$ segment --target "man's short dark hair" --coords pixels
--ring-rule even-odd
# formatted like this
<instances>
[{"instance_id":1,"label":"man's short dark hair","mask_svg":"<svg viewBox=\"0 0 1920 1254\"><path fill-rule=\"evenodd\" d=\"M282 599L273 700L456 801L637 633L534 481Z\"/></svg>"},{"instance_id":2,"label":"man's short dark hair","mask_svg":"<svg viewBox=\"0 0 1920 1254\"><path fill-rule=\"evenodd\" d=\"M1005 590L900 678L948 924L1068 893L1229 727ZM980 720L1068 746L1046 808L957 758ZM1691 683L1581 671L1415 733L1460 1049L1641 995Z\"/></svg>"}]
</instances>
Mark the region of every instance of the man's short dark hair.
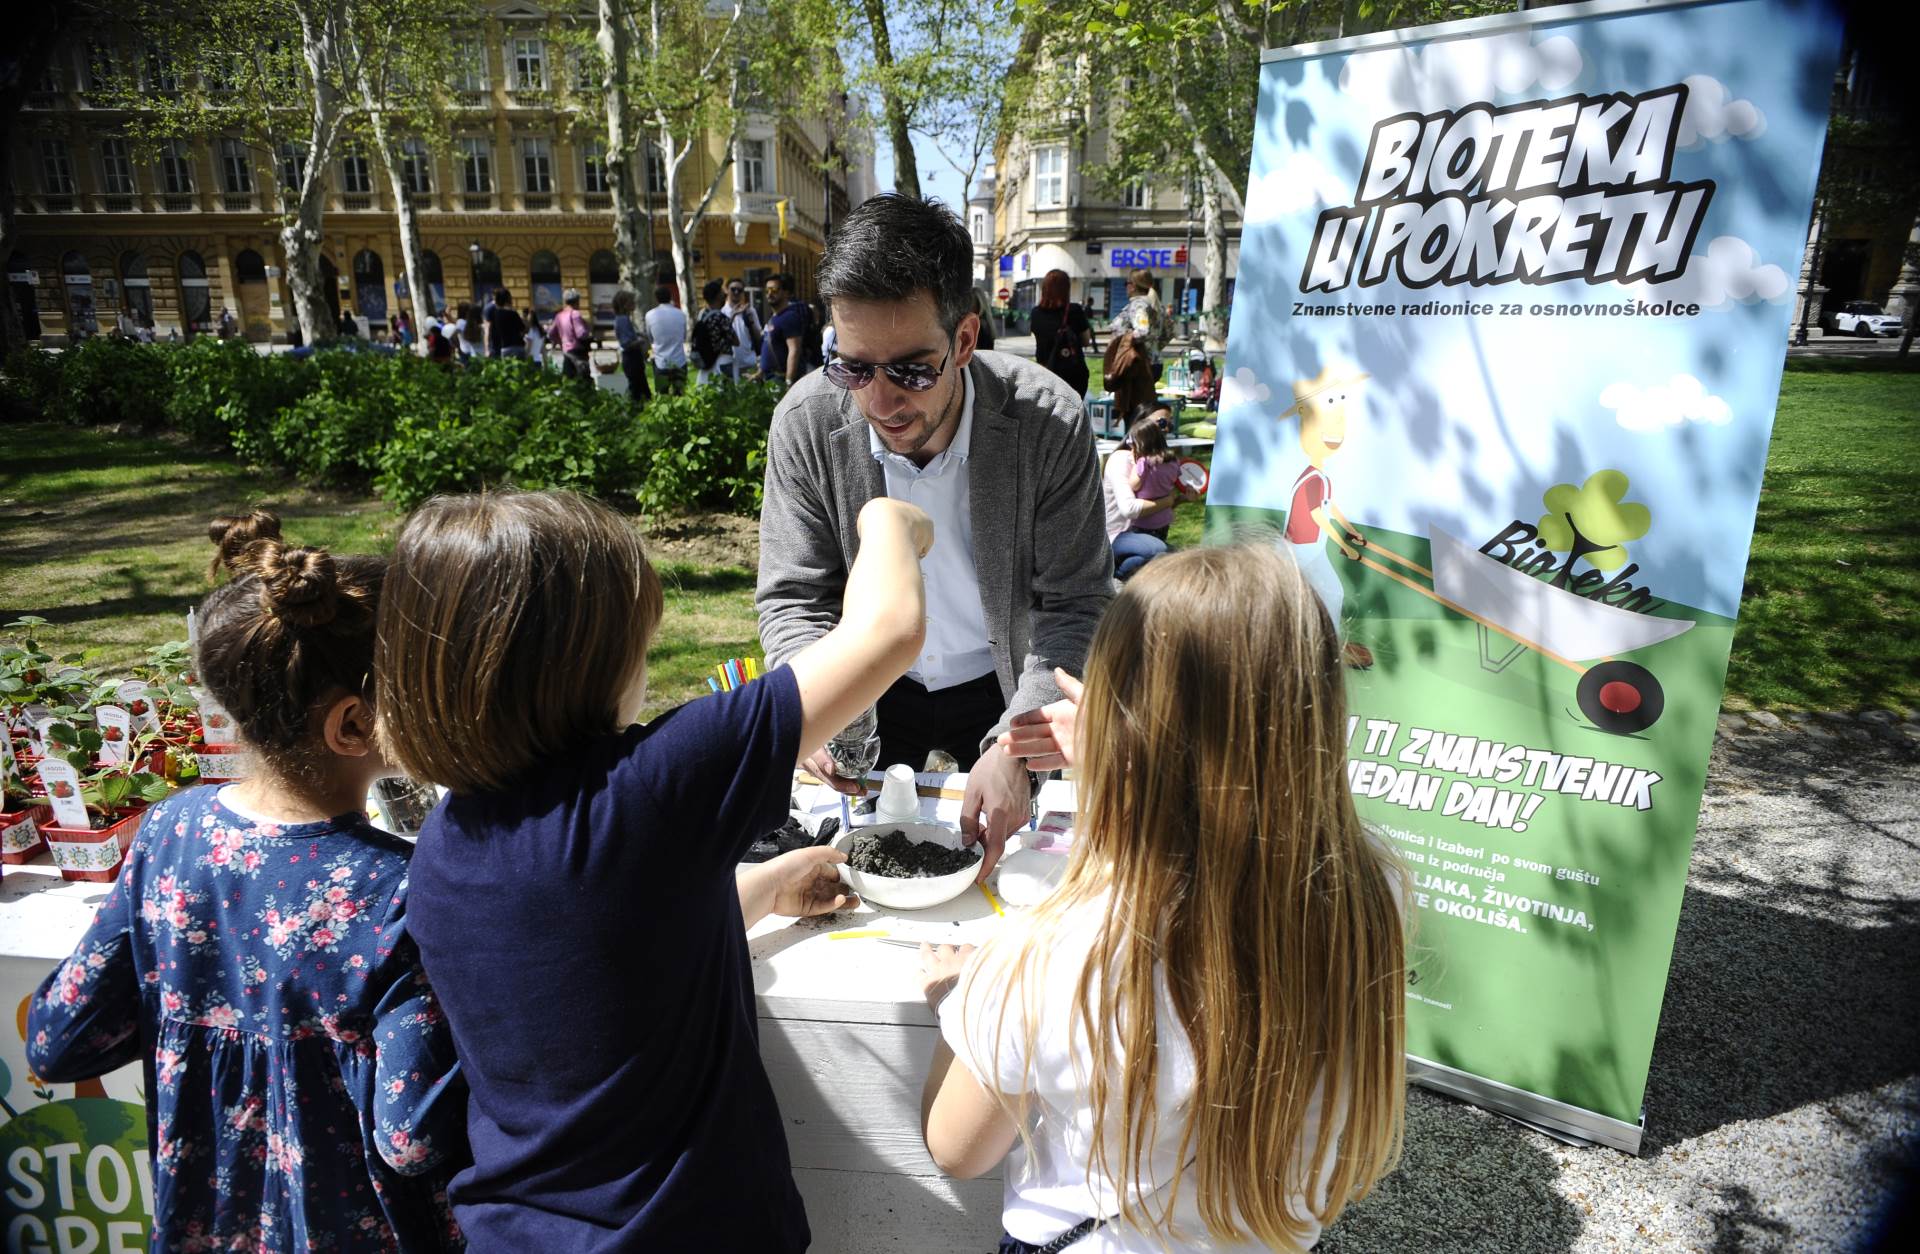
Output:
<instances>
[{"instance_id":1,"label":"man's short dark hair","mask_svg":"<svg viewBox=\"0 0 1920 1254\"><path fill-rule=\"evenodd\" d=\"M788 296L794 295L797 285L794 277L790 272L781 271L770 275L768 280L774 283Z\"/></svg>"},{"instance_id":2,"label":"man's short dark hair","mask_svg":"<svg viewBox=\"0 0 1920 1254\"><path fill-rule=\"evenodd\" d=\"M501 287L495 291L495 302L498 304L511 304L511 295L508 289Z\"/></svg>"},{"instance_id":3,"label":"man's short dark hair","mask_svg":"<svg viewBox=\"0 0 1920 1254\"><path fill-rule=\"evenodd\" d=\"M703 298L710 303L719 302L724 290L724 284L718 279L710 279L703 285L702 294Z\"/></svg>"},{"instance_id":4,"label":"man's short dark hair","mask_svg":"<svg viewBox=\"0 0 1920 1254\"><path fill-rule=\"evenodd\" d=\"M652 294L657 305L670 303L672 298L672 289L665 284L656 284Z\"/></svg>"},{"instance_id":5,"label":"man's short dark hair","mask_svg":"<svg viewBox=\"0 0 1920 1254\"><path fill-rule=\"evenodd\" d=\"M972 309L973 246L969 233L957 215L938 200L924 200L886 192L866 200L837 224L821 261L817 285L821 296L830 303L841 298L893 302L907 301L923 290L932 297L942 328L951 336Z\"/></svg>"}]
</instances>

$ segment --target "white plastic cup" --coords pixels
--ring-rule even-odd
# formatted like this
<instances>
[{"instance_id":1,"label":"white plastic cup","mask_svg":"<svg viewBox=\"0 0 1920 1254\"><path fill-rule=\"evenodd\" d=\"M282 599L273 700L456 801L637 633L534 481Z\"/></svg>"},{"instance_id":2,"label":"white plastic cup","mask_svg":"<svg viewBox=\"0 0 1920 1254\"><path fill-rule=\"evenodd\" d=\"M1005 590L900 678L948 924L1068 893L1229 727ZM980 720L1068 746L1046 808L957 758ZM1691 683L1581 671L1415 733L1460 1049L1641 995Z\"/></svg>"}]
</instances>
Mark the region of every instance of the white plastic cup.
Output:
<instances>
[{"instance_id":1,"label":"white plastic cup","mask_svg":"<svg viewBox=\"0 0 1920 1254\"><path fill-rule=\"evenodd\" d=\"M875 814L884 821L897 822L911 821L920 818L914 771L908 764L895 764L888 767L882 783Z\"/></svg>"}]
</instances>

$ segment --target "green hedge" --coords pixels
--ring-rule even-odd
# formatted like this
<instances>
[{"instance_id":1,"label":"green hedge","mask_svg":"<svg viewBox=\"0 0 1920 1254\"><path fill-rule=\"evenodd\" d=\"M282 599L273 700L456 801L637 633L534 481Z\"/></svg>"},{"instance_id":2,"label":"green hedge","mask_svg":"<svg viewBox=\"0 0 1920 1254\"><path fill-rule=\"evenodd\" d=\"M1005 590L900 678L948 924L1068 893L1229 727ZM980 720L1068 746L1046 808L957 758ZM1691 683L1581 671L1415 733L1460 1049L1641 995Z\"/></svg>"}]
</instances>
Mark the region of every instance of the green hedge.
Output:
<instances>
[{"instance_id":1,"label":"green hedge","mask_svg":"<svg viewBox=\"0 0 1920 1254\"><path fill-rule=\"evenodd\" d=\"M311 484L370 488L405 509L433 495L498 485L569 488L605 496L629 496L653 512L698 508L758 512L768 427L777 395L759 384L695 387L683 396L656 397L641 411L627 399L520 361L478 360L457 371L408 355L334 351L299 359L282 353L264 357L244 342L203 339L187 345L148 345L97 337L61 354L24 350L9 355L0 374L0 418L173 429L197 443L233 451L250 463L280 468Z\"/></svg>"}]
</instances>

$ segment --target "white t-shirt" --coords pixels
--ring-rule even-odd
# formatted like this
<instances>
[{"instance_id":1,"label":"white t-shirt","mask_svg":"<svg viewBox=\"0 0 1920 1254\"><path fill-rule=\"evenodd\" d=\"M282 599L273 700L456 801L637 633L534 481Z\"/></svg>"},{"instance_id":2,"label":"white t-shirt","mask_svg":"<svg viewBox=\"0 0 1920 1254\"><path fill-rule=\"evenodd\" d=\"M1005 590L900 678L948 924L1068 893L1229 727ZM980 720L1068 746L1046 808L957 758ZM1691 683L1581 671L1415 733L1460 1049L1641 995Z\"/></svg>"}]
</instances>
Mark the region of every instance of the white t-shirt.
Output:
<instances>
[{"instance_id":1,"label":"white t-shirt","mask_svg":"<svg viewBox=\"0 0 1920 1254\"><path fill-rule=\"evenodd\" d=\"M1081 905L1032 957L1041 970L1028 973L1021 1002L1008 1007L1003 1029L1000 1018L1008 990L973 976L1000 966L974 959L940 1009L941 1032L957 1058L984 1087L1010 1095L1031 1093L1031 1159L1018 1138L1004 1165L1003 1225L1008 1234L1032 1244L1044 1244L1086 1218L1114 1216L1119 1196L1107 1176L1090 1173L1093 1124L1087 1081L1091 1066L1075 1008L1075 989L1105 919L1106 901L1098 900ZM1127 1185L1138 1197L1152 1193L1183 1167L1176 1158L1181 1124L1194 1082L1193 1052L1163 982L1157 980L1158 1136L1147 1159L1149 1179ZM1182 1241L1164 1248L1174 1254L1248 1254L1269 1248L1259 1243L1216 1243L1208 1235L1195 1203L1196 1177L1188 1162L1173 1220ZM1146 1254L1164 1249L1153 1236L1109 1223L1073 1244L1072 1254ZM1026 1058L1026 1007L1040 1014L1033 1059ZM1012 921L993 945L1018 947L1025 920ZM1303 1130L1303 1142L1310 1148L1321 1118L1317 1094ZM1107 1140L1110 1156L1118 1158L1117 1113ZM1317 1227L1304 1234L1308 1245L1319 1238ZM1117 1077L1108 1092L1118 1097Z\"/></svg>"},{"instance_id":2,"label":"white t-shirt","mask_svg":"<svg viewBox=\"0 0 1920 1254\"><path fill-rule=\"evenodd\" d=\"M679 309L669 304L660 304L648 311L644 319L647 332L652 341L652 358L654 366L665 369L684 369L688 363L686 344L688 325L686 315Z\"/></svg>"}]
</instances>

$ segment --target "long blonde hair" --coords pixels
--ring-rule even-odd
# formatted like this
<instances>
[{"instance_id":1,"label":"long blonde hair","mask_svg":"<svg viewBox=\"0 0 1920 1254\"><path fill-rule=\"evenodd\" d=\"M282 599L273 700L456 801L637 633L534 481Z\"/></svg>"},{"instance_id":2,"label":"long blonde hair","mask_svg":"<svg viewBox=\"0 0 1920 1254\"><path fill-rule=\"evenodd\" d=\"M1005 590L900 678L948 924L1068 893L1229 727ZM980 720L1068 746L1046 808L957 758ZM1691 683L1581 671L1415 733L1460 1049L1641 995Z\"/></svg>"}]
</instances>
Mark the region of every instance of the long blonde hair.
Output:
<instances>
[{"instance_id":1,"label":"long blonde hair","mask_svg":"<svg viewBox=\"0 0 1920 1254\"><path fill-rule=\"evenodd\" d=\"M1053 928L1086 903L1105 902L1105 919L1075 993L1076 1026L1092 1055L1087 1087L1095 1128L1089 1162L1116 1185L1120 1224L1168 1238L1183 1177L1152 1197L1133 1197L1125 1182L1145 1179L1160 1120L1155 1016L1157 971L1193 1050L1196 1081L1180 1118L1179 1163L1193 1162L1198 1215L1213 1237L1294 1248L1391 1169L1399 1154L1404 1106L1404 925L1390 880L1400 870L1363 829L1347 792L1341 644L1325 611L1294 565L1271 548L1201 548L1153 561L1129 583L1107 612L1091 645L1079 718L1082 740L1076 844L1060 886L1035 912L1024 941L982 954L1009 983L1005 1006L1016 1005ZM1305 1132L1316 1099L1323 1113L1311 1138ZM1026 1136L1025 1109L1012 1109ZM1294 1212L1302 1197L1313 1218Z\"/></svg>"}]
</instances>

